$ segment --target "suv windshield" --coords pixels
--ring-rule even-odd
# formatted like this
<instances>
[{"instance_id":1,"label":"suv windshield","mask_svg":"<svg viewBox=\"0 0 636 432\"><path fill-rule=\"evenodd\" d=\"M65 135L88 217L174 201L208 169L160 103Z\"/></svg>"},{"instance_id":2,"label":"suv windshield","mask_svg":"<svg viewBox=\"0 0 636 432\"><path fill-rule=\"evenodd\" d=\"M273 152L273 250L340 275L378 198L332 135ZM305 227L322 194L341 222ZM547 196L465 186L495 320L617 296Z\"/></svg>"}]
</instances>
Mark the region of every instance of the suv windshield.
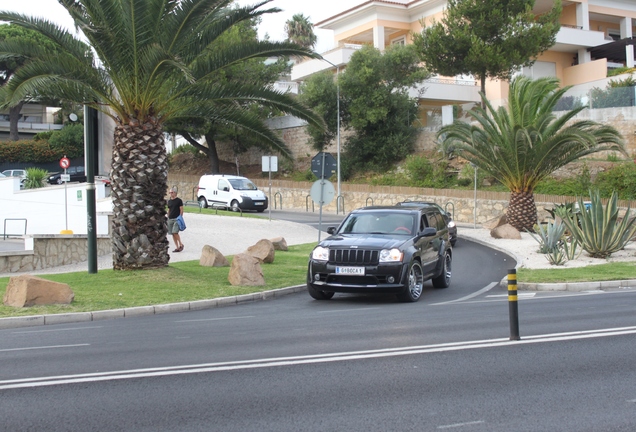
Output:
<instances>
[{"instance_id":1,"label":"suv windshield","mask_svg":"<svg viewBox=\"0 0 636 432\"><path fill-rule=\"evenodd\" d=\"M385 234L396 234L409 235L415 232L415 218L413 214L401 214L381 212L362 212L364 213L351 214L344 222L338 234L366 234L370 233Z\"/></svg>"},{"instance_id":2,"label":"suv windshield","mask_svg":"<svg viewBox=\"0 0 636 432\"><path fill-rule=\"evenodd\" d=\"M229 179L229 181L234 189L237 190L256 190L257 188L250 180L244 179Z\"/></svg>"}]
</instances>

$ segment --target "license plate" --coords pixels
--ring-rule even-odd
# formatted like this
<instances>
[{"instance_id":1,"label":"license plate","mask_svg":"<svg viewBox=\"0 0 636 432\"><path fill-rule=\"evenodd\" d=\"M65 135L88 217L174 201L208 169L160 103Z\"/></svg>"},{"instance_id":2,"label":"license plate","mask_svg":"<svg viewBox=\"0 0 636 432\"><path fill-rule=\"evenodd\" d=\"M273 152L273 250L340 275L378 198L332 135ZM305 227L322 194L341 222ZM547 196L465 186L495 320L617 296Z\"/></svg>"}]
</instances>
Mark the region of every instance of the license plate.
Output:
<instances>
[{"instance_id":1,"label":"license plate","mask_svg":"<svg viewBox=\"0 0 636 432\"><path fill-rule=\"evenodd\" d=\"M255 202L254 204L258 206L261 205L262 207L263 203L261 202Z\"/></svg>"},{"instance_id":2,"label":"license plate","mask_svg":"<svg viewBox=\"0 0 636 432\"><path fill-rule=\"evenodd\" d=\"M336 274L360 275L364 275L365 273L365 268L363 267L336 267Z\"/></svg>"}]
</instances>

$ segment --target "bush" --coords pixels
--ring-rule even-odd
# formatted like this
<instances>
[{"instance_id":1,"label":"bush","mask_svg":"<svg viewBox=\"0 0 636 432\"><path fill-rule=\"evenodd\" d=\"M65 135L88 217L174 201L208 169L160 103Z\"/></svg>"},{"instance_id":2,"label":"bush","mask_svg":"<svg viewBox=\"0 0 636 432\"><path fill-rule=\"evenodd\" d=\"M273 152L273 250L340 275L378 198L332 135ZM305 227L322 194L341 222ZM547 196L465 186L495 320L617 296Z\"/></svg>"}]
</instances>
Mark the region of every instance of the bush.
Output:
<instances>
[{"instance_id":1,"label":"bush","mask_svg":"<svg viewBox=\"0 0 636 432\"><path fill-rule=\"evenodd\" d=\"M84 128L82 124L71 124L64 126L61 130L53 132L53 133L49 139L49 143L52 149L70 158L74 158L81 157L84 153Z\"/></svg>"},{"instance_id":2,"label":"bush","mask_svg":"<svg viewBox=\"0 0 636 432\"><path fill-rule=\"evenodd\" d=\"M22 140L18 141L10 141L1 143L0 148L0 161L16 163L46 163L58 160L64 155L53 150L47 141L41 141Z\"/></svg>"},{"instance_id":3,"label":"bush","mask_svg":"<svg viewBox=\"0 0 636 432\"><path fill-rule=\"evenodd\" d=\"M604 172L600 172L597 176L594 182L594 187L600 191L602 197L609 197L613 192L617 193L619 199L626 200L631 200L636 199L636 164L632 163L623 163Z\"/></svg>"},{"instance_id":4,"label":"bush","mask_svg":"<svg viewBox=\"0 0 636 432\"><path fill-rule=\"evenodd\" d=\"M172 155L181 154L188 154L186 153L193 154L194 156L198 156L202 153L195 147L190 144L182 144L184 145L177 146L171 153Z\"/></svg>"},{"instance_id":5,"label":"bush","mask_svg":"<svg viewBox=\"0 0 636 432\"><path fill-rule=\"evenodd\" d=\"M48 176L48 171L43 169L37 168L26 168L26 178L24 184L24 189L33 189L40 188L45 186L45 182Z\"/></svg>"},{"instance_id":6,"label":"bush","mask_svg":"<svg viewBox=\"0 0 636 432\"><path fill-rule=\"evenodd\" d=\"M446 188L452 185L451 177L447 173L448 162L444 160L438 161L434 164L429 161L425 156L409 156L404 163L407 178L409 179L411 186L437 188Z\"/></svg>"}]
</instances>

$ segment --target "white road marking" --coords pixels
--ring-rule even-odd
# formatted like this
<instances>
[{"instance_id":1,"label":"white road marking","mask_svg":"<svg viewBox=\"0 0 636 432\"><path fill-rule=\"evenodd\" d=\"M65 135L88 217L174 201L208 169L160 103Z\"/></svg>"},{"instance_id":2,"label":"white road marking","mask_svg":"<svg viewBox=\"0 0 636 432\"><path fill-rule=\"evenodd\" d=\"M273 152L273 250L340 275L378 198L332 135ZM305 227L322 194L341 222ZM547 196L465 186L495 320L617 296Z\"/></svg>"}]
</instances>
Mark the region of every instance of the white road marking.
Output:
<instances>
[{"instance_id":1,"label":"white road marking","mask_svg":"<svg viewBox=\"0 0 636 432\"><path fill-rule=\"evenodd\" d=\"M29 347L18 348L6 349L0 349L0 352L24 351L31 350L50 349L71 348L85 346L90 346L90 344L75 344L73 345L63 345L51 346Z\"/></svg>"},{"instance_id":2,"label":"white road marking","mask_svg":"<svg viewBox=\"0 0 636 432\"><path fill-rule=\"evenodd\" d=\"M297 365L348 361L364 359L393 357L419 354L455 351L470 349L493 348L530 344L594 338L636 334L636 326L628 327L538 335L525 337L518 341L512 341L506 338L406 347L312 355L212 363L205 364L117 371L108 372L6 380L0 381L0 390L92 382L170 376L187 374L242 370Z\"/></svg>"},{"instance_id":3,"label":"white road marking","mask_svg":"<svg viewBox=\"0 0 636 432\"><path fill-rule=\"evenodd\" d=\"M486 422L482 420L478 420L480 421L475 421L459 423L447 425L442 425L437 427L437 429L448 429L461 427L473 425L482 424Z\"/></svg>"},{"instance_id":4,"label":"white road marking","mask_svg":"<svg viewBox=\"0 0 636 432\"><path fill-rule=\"evenodd\" d=\"M67 328L40 330L19 331L15 331L11 333L13 334L25 334L36 333L55 332L66 331L85 330L89 330L103 328L103 326L97 326L93 327L73 328Z\"/></svg>"},{"instance_id":5,"label":"white road marking","mask_svg":"<svg viewBox=\"0 0 636 432\"><path fill-rule=\"evenodd\" d=\"M348 309L341 309L320 311L316 313L333 313L352 312L373 310L376 310L380 308L378 307L371 307L373 308L368 308Z\"/></svg>"},{"instance_id":6,"label":"white road marking","mask_svg":"<svg viewBox=\"0 0 636 432\"><path fill-rule=\"evenodd\" d=\"M228 317L216 318L202 319L184 320L174 321L177 323L198 322L213 321L229 320L238 319L242 319L253 318L256 316L238 316L234 317Z\"/></svg>"},{"instance_id":7,"label":"white road marking","mask_svg":"<svg viewBox=\"0 0 636 432\"><path fill-rule=\"evenodd\" d=\"M438 303L431 304L431 306L449 304L464 301L470 299L490 290L494 287L498 285L498 283L496 282L491 282L490 284L483 288L471 294L461 298L450 301Z\"/></svg>"}]
</instances>

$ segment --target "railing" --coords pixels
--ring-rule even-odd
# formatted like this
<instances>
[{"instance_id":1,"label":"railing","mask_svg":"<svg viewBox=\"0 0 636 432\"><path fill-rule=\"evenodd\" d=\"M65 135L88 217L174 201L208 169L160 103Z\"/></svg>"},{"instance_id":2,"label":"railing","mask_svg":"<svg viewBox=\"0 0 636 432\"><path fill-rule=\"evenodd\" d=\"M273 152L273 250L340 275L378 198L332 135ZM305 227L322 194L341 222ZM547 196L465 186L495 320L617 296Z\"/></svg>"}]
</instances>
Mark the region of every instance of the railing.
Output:
<instances>
[{"instance_id":1,"label":"railing","mask_svg":"<svg viewBox=\"0 0 636 432\"><path fill-rule=\"evenodd\" d=\"M46 123L19 122L18 123L18 130L46 131L47 130L57 130L62 129L63 125L60 124ZM6 121L0 121L0 129L10 129L10 122Z\"/></svg>"},{"instance_id":2,"label":"railing","mask_svg":"<svg viewBox=\"0 0 636 432\"><path fill-rule=\"evenodd\" d=\"M5 218L4 220L3 235L3 239L5 239L5 241L8 236L15 235L21 235L23 234L8 234L7 231L7 221L24 221L24 233L23 235L26 235L27 231L27 219L25 218Z\"/></svg>"}]
</instances>

